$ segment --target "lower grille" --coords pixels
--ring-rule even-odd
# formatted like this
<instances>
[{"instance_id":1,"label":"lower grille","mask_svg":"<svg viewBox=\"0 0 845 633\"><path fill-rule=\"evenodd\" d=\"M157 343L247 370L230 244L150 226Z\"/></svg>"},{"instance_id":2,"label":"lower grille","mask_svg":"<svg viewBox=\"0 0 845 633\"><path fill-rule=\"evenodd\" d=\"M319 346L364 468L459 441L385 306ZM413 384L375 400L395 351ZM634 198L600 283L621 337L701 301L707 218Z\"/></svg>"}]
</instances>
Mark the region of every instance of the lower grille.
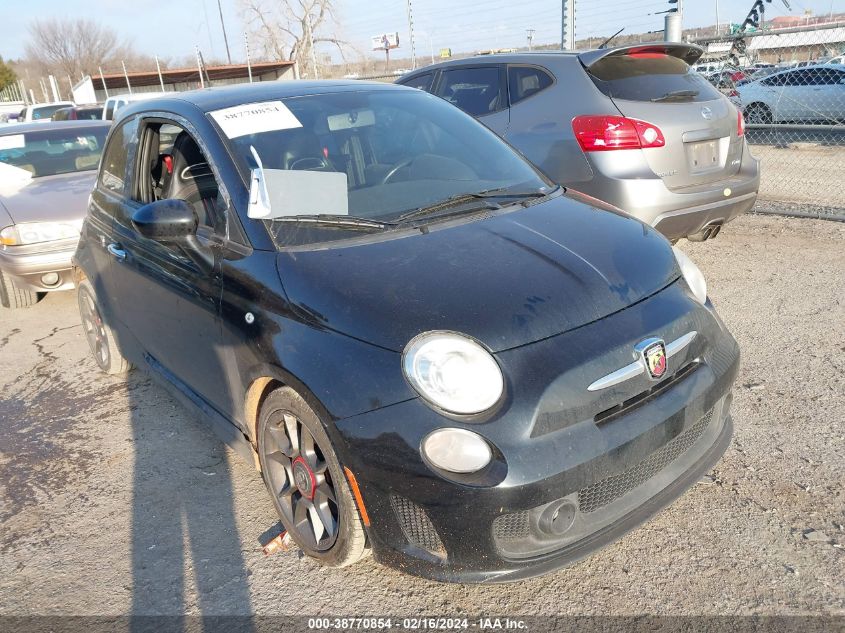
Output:
<instances>
[{"instance_id":1,"label":"lower grille","mask_svg":"<svg viewBox=\"0 0 845 633\"><path fill-rule=\"evenodd\" d=\"M612 502L651 478L688 449L699 439L709 424L713 414L712 410L706 414L693 426L650 455L638 464L621 473L606 478L578 491L579 511L586 513L593 512Z\"/></svg>"},{"instance_id":2,"label":"lower grille","mask_svg":"<svg viewBox=\"0 0 845 633\"><path fill-rule=\"evenodd\" d=\"M528 537L530 533L529 516L529 511L523 511L515 513L502 515L496 518L493 523L494 537L497 541L519 541Z\"/></svg>"},{"instance_id":3,"label":"lower grille","mask_svg":"<svg viewBox=\"0 0 845 633\"><path fill-rule=\"evenodd\" d=\"M423 509L404 497L392 495L390 500L406 539L412 544L431 553L441 557L446 555L445 548L431 521Z\"/></svg>"}]
</instances>

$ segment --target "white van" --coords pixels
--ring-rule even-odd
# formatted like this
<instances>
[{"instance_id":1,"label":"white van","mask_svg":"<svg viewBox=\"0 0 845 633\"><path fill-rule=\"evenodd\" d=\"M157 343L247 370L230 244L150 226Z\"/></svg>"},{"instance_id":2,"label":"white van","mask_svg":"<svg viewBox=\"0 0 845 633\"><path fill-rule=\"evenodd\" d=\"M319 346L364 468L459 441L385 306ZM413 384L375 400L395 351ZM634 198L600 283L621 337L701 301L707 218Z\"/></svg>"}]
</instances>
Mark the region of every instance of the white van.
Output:
<instances>
[{"instance_id":1,"label":"white van","mask_svg":"<svg viewBox=\"0 0 845 633\"><path fill-rule=\"evenodd\" d=\"M103 120L112 120L117 110L130 103L165 96L170 93L160 92L141 92L143 93L122 94L109 97L105 102L102 117Z\"/></svg>"}]
</instances>

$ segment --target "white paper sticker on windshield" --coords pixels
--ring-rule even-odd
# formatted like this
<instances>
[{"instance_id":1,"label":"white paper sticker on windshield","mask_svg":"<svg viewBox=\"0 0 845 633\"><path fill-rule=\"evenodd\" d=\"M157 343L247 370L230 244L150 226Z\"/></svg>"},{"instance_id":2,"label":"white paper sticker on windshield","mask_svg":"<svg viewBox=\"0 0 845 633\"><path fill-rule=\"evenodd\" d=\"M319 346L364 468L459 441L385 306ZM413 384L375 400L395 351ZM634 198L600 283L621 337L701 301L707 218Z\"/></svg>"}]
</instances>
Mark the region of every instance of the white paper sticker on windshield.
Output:
<instances>
[{"instance_id":1,"label":"white paper sticker on windshield","mask_svg":"<svg viewBox=\"0 0 845 633\"><path fill-rule=\"evenodd\" d=\"M300 122L281 101L246 104L232 107L211 112L211 115L220 126L226 136L231 139L247 135L271 131L283 130L303 127Z\"/></svg>"},{"instance_id":2,"label":"white paper sticker on windshield","mask_svg":"<svg viewBox=\"0 0 845 633\"><path fill-rule=\"evenodd\" d=\"M0 136L0 150L21 149L25 147L25 140L23 134L15 134L13 135Z\"/></svg>"}]
</instances>

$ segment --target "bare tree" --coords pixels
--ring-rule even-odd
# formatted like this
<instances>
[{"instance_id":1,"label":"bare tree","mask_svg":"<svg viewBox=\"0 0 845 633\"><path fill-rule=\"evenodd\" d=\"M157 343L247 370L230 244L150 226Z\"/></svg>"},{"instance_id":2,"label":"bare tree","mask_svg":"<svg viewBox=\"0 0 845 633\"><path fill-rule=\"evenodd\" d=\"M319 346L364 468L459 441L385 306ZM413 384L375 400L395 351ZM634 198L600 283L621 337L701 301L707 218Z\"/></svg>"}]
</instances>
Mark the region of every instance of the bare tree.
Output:
<instances>
[{"instance_id":1,"label":"bare tree","mask_svg":"<svg viewBox=\"0 0 845 633\"><path fill-rule=\"evenodd\" d=\"M320 44L326 44L336 47L344 59L348 43L335 36L332 30L336 23L334 0L240 0L241 10L245 21L251 28L265 55L280 60L290 60L298 63L301 68L309 69L308 74L312 77L319 77L319 67L316 49Z\"/></svg>"},{"instance_id":2,"label":"bare tree","mask_svg":"<svg viewBox=\"0 0 845 633\"><path fill-rule=\"evenodd\" d=\"M30 38L25 48L28 59L43 70L57 75L78 78L82 75L95 73L99 66L113 66L115 62L119 65L121 59L132 59L136 57L130 46L120 41L115 31L92 20L84 19L69 20L63 19L48 18L34 20L29 26Z\"/></svg>"}]
</instances>

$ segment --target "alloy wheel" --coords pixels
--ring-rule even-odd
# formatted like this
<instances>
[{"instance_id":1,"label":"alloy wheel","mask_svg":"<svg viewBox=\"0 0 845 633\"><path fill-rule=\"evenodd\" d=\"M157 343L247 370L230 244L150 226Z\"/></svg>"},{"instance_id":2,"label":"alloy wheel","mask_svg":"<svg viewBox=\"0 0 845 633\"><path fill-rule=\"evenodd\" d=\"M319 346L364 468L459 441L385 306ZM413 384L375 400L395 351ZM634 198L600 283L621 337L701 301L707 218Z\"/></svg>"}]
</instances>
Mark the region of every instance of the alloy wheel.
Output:
<instances>
[{"instance_id":1,"label":"alloy wheel","mask_svg":"<svg viewBox=\"0 0 845 633\"><path fill-rule=\"evenodd\" d=\"M279 411L267 422L260 446L263 457L263 465L268 484L284 519L285 527L293 531L300 541L308 547L317 551L326 551L334 545L339 532L339 510L334 483L323 451L309 430L296 416L289 412Z\"/></svg>"},{"instance_id":2,"label":"alloy wheel","mask_svg":"<svg viewBox=\"0 0 845 633\"><path fill-rule=\"evenodd\" d=\"M110 355L106 329L98 309L90 293L81 290L79 294L80 314L87 341L98 365L102 368L108 368L110 360Z\"/></svg>"}]
</instances>

